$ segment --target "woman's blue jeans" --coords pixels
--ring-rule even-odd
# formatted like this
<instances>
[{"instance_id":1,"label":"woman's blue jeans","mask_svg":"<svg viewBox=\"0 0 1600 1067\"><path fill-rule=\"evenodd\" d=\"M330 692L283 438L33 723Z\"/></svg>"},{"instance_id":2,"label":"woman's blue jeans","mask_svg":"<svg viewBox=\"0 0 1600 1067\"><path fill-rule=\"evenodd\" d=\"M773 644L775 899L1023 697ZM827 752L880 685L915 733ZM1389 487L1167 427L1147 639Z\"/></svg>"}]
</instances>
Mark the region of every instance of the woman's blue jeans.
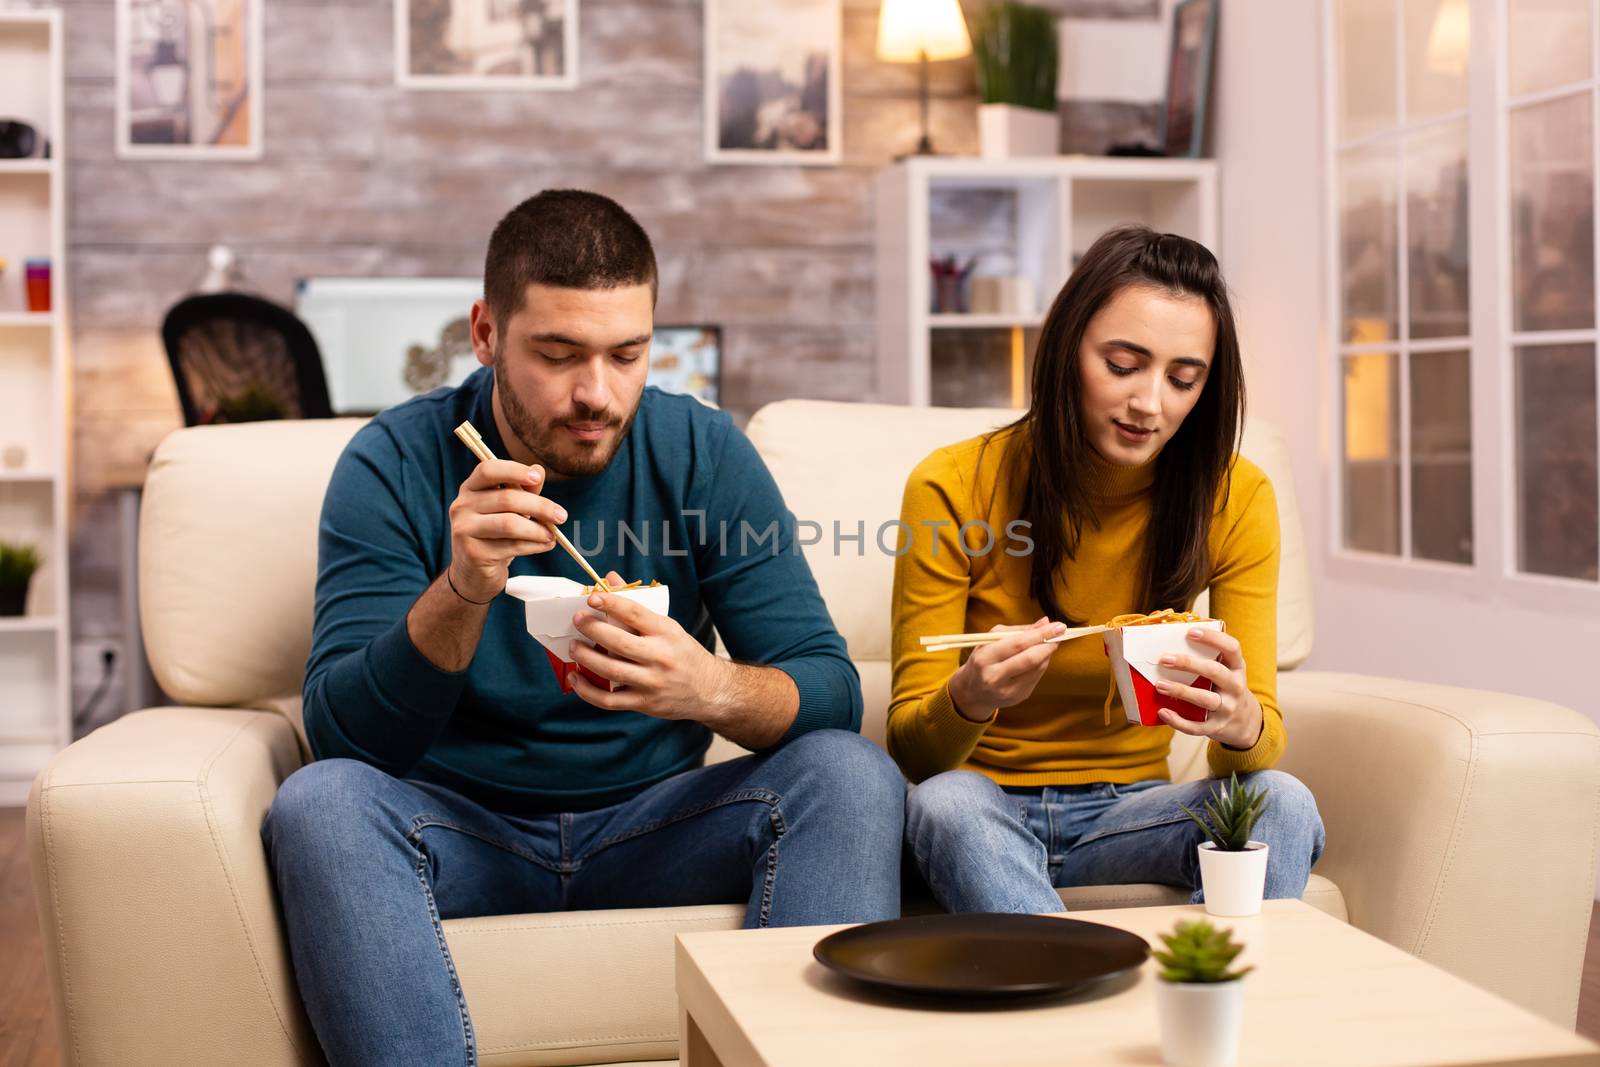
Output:
<instances>
[{"instance_id":1,"label":"woman's blue jeans","mask_svg":"<svg viewBox=\"0 0 1600 1067\"><path fill-rule=\"evenodd\" d=\"M899 915L905 782L884 751L854 733L825 729L804 735L776 750L685 772L615 806L595 811L521 818L497 814L441 786L397 779L358 760L332 759L313 763L292 774L279 789L262 830L281 901L296 978L314 1029L330 1063L440 1067L478 1062L471 1020L440 923L446 917L743 902L748 927L868 922Z\"/></svg>"},{"instance_id":2,"label":"woman's blue jeans","mask_svg":"<svg viewBox=\"0 0 1600 1067\"><path fill-rule=\"evenodd\" d=\"M1192 902L1202 902L1197 847L1205 836L1179 805L1200 812L1216 780L1179 784L1154 779L1128 785L1098 784L1039 788L1002 787L980 773L961 770L939 774L912 788L907 799L907 847L935 899L948 911L1042 913L1066 910L1055 889L1070 886L1157 883L1192 889ZM1239 776L1240 784L1267 790L1271 800L1251 836L1270 845L1265 891L1266 898L1300 898L1325 842L1324 829L1313 798L1302 782L1285 773L1269 770Z\"/></svg>"}]
</instances>

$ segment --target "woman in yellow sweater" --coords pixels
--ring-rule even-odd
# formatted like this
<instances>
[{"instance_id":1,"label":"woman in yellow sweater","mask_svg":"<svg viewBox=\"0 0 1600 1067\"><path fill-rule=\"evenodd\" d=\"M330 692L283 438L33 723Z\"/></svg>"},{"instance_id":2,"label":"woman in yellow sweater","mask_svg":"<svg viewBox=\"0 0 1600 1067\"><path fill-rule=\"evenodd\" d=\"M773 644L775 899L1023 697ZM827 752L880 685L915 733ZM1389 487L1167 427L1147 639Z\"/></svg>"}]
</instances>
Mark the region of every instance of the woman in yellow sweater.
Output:
<instances>
[{"instance_id":1,"label":"woman in yellow sweater","mask_svg":"<svg viewBox=\"0 0 1600 1067\"><path fill-rule=\"evenodd\" d=\"M1212 253L1188 239L1128 226L1107 233L1091 248L1055 300L1039 336L1029 412L1014 425L934 452L912 472L901 516L914 535L895 572L893 689L887 747L914 786L907 801L907 845L936 898L950 911L1062 911L1057 887L1153 881L1198 890L1198 828L1179 807L1199 808L1214 782L1171 784L1166 761L1173 729L1206 737L1209 769L1270 792L1270 803L1253 836L1269 843L1267 897L1300 897L1325 838L1314 801L1301 782L1272 768L1284 749L1284 726L1275 695L1278 528L1273 488L1258 468L1235 453L1245 405L1241 358L1225 284ZM1189 608L1204 588L1227 632L1193 631L1192 640L1217 651L1220 660L1181 656L1167 665L1211 679L1210 692L1161 682L1162 691L1208 709L1202 724L1162 711L1162 726L1136 726L1108 702L1109 666L1099 638L1047 643L1068 625L1097 624L1124 613ZM924 652L918 636L997 629L1015 632L970 652Z\"/></svg>"}]
</instances>

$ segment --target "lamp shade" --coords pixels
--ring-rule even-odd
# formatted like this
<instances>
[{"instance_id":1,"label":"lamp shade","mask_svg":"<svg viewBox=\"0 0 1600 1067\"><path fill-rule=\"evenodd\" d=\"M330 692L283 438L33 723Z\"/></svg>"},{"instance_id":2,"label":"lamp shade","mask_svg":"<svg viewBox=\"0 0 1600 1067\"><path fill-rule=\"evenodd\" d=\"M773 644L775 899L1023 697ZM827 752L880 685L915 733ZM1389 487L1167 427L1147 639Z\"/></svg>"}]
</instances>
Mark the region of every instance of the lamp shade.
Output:
<instances>
[{"instance_id":1,"label":"lamp shade","mask_svg":"<svg viewBox=\"0 0 1600 1067\"><path fill-rule=\"evenodd\" d=\"M878 30L876 54L880 60L894 62L916 62L924 56L931 61L953 59L972 54L971 41L958 0L882 0Z\"/></svg>"}]
</instances>

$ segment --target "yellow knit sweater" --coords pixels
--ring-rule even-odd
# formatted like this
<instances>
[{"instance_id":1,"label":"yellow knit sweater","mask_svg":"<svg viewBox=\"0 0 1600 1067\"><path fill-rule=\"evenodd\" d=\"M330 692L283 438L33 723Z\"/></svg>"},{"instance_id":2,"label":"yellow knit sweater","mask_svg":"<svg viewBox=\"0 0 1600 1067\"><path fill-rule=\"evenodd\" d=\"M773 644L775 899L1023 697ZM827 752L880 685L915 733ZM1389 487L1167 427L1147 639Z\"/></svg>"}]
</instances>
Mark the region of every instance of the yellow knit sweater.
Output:
<instances>
[{"instance_id":1,"label":"yellow knit sweater","mask_svg":"<svg viewBox=\"0 0 1600 1067\"><path fill-rule=\"evenodd\" d=\"M913 783L956 767L978 771L1005 785L1045 786L1107 782L1123 784L1166 776L1172 728L1129 723L1116 700L1107 726L1103 709L1110 684L1109 665L1100 637L1083 638L1061 644L1031 697L978 723L958 712L946 686L965 652L924 653L917 640L923 635L986 631L996 624L1029 624L1045 613L1028 592L1029 562L1019 538L1007 539L1006 529L1020 514L1021 485L1002 483L1011 450L1026 444L1023 431L1002 430L985 443L981 437L940 449L921 462L908 479L901 516L913 533L910 549L896 560L893 603L893 687L888 719L888 750ZM1276 697L1276 627L1279 536L1272 485L1256 465L1236 456L1227 501L1210 528L1211 612L1241 644L1249 682L1264 711L1263 730L1249 751L1208 743L1208 766L1218 775L1271 768L1283 751L1285 736ZM1091 487L1100 526L1087 522L1075 557L1062 565L1055 586L1063 610L1086 624L1098 624L1119 614L1185 605L1136 604L1155 466L1114 467L1095 458ZM962 551L959 530L973 520L984 520L997 538L986 556ZM985 535L977 525L968 528L967 545L981 550Z\"/></svg>"}]
</instances>

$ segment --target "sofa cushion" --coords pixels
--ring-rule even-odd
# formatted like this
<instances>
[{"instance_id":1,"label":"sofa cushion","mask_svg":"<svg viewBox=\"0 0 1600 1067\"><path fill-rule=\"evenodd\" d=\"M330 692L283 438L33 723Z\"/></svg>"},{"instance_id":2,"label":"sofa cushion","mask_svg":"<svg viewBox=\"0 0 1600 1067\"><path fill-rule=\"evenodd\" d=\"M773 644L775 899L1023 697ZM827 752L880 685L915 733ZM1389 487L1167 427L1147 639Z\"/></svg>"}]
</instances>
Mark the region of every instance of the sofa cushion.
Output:
<instances>
[{"instance_id":1,"label":"sofa cushion","mask_svg":"<svg viewBox=\"0 0 1600 1067\"><path fill-rule=\"evenodd\" d=\"M142 507L139 551L141 628L149 662L162 689L177 703L206 706L240 705L300 691L310 645L319 520L324 493L336 461L363 419L266 422L189 428L172 433L158 446L147 476Z\"/></svg>"}]
</instances>

